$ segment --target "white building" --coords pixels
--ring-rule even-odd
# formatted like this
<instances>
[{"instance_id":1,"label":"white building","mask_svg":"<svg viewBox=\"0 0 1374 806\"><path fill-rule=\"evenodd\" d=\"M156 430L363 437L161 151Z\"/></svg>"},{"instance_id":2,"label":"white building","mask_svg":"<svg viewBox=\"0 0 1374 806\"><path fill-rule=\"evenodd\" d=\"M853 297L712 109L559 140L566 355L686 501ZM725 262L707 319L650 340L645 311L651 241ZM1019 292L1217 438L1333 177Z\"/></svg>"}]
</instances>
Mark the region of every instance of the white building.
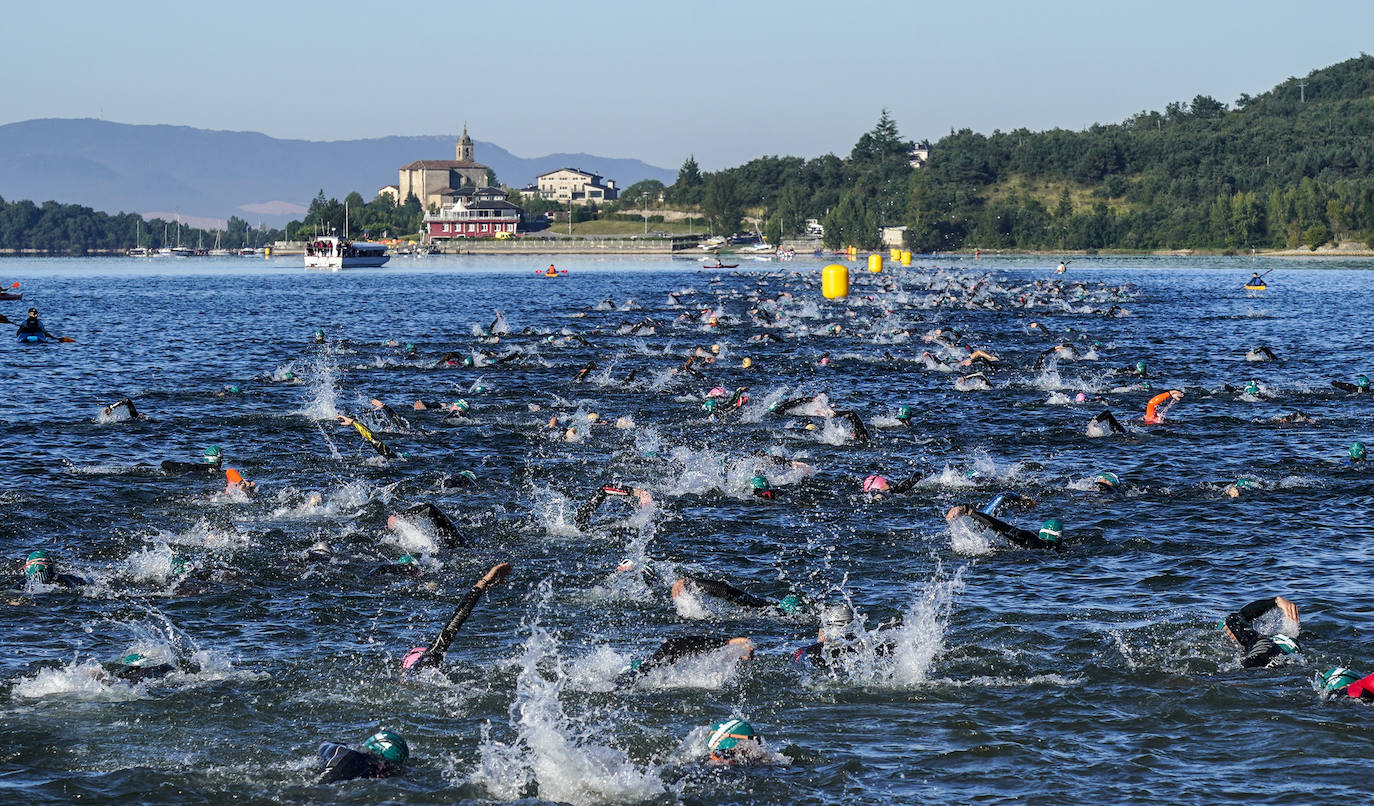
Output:
<instances>
[{"instance_id":1,"label":"white building","mask_svg":"<svg viewBox=\"0 0 1374 806\"><path fill-rule=\"evenodd\" d=\"M569 168L565 168L543 174L537 177L537 186L539 197L546 200L568 203L584 204L616 200L618 193L614 180L605 180L599 175Z\"/></svg>"}]
</instances>

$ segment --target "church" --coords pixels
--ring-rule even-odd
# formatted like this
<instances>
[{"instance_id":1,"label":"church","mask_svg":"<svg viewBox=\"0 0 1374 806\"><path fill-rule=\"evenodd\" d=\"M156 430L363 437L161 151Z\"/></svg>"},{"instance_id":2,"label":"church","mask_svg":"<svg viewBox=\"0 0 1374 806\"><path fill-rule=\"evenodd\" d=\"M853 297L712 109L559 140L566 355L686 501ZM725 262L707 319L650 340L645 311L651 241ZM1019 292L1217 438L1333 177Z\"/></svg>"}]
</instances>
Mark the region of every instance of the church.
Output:
<instances>
[{"instance_id":1,"label":"church","mask_svg":"<svg viewBox=\"0 0 1374 806\"><path fill-rule=\"evenodd\" d=\"M426 209L437 208L444 203L444 193L466 186L481 187L489 184L488 178L489 168L475 161L473 143L465 127L456 145L456 160L418 160L399 168L398 201L404 201L412 192Z\"/></svg>"}]
</instances>

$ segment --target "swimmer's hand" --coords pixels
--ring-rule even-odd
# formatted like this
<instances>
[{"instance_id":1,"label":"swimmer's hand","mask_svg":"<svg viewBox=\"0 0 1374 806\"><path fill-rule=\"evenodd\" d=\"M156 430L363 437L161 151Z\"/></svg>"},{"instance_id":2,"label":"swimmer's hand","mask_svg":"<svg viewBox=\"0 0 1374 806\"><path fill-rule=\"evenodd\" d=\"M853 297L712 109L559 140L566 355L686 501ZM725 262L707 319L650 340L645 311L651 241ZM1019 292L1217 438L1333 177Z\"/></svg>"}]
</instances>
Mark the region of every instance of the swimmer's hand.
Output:
<instances>
[{"instance_id":1,"label":"swimmer's hand","mask_svg":"<svg viewBox=\"0 0 1374 806\"><path fill-rule=\"evenodd\" d=\"M488 588L493 587L505 579L510 573L512 569L512 565L506 561L493 566L479 581L479 585L484 588Z\"/></svg>"}]
</instances>

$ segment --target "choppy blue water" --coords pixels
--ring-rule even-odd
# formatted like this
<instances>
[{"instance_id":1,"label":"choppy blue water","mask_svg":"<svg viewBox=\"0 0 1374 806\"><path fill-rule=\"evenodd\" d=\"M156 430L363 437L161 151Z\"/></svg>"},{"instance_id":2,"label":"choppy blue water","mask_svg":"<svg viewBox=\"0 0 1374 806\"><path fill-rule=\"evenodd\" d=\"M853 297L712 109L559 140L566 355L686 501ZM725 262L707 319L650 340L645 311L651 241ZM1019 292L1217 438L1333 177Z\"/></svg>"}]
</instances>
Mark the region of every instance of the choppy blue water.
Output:
<instances>
[{"instance_id":1,"label":"choppy blue water","mask_svg":"<svg viewBox=\"0 0 1374 806\"><path fill-rule=\"evenodd\" d=\"M1063 278L1062 304L1029 283L1052 279L1043 260L993 259L860 274L846 303L821 299L818 260L750 265L741 273L703 272L686 259L563 258L561 279L536 278L537 259L397 259L385 269L306 274L295 261L4 260L0 282L21 281L25 301L0 303L10 319L37 304L50 331L77 344L0 347L0 548L16 583L27 551L43 547L92 584L81 590L11 590L0 610L0 798L7 802L561 802L952 803L1360 803L1371 799L1369 708L1317 700L1311 674L1338 663L1374 672L1370 470L1345 461L1351 440L1371 441L1370 398L1348 396L1329 385L1369 371L1374 263L1222 259L1080 259ZM862 656L837 673L793 665L791 652L815 639L816 616L735 610L708 599L680 602L615 570L622 557L729 581L759 596L851 601L869 625L902 614L893 657ZM1280 670L1245 671L1214 623L1250 600L1280 593L1302 607L1302 654ZM1068 549L1056 555L1021 551L942 518L953 503L982 503L1004 489L1035 498L1035 510L1006 516L1029 529L1050 515L1063 517ZM313 785L313 751L322 740L358 743L383 726L407 737L413 758L403 777ZM670 636L748 635L758 649L752 662L705 659L616 691L615 675ZM401 675L401 654L430 640L476 577L497 561L514 563L513 577L480 603L438 671ZM753 768L702 766L705 727L732 715L751 721L779 763ZM923 368L920 353L962 357L921 337L948 326L1001 359L985 391L957 391L954 374ZM212 443L261 490L255 501L224 495L221 477L162 475L160 460L194 461ZM468 534L467 547L448 547L420 528L387 529L388 513L433 500ZM380 438L410 458L384 464L335 414L365 412L377 396L410 419L406 430L365 414ZM857 444L842 421L767 413L769 402L807 394L860 413L873 442ZM132 651L173 662L180 671L139 685L102 677L100 666ZM584 533L571 511L612 480L649 489L652 508L610 501ZM907 495L871 503L860 492L865 475L931 475ZM712 422L700 407L711 387L750 387L741 412ZM1167 387L1187 393L1159 428L1139 422L1146 399ZM463 397L472 417L452 425L410 403ZM1106 406L1130 428L1128 437L1087 437L1087 420ZM370 575L407 552L426 570L417 580ZM101 407L129 395L147 419L104 423ZM180 590L174 556L218 581ZM699 378L672 371L715 344L720 352ZM1108 499L1091 490L1097 472L1117 472L1125 492ZM319 540L335 547L334 561L303 565L296 555ZM756 471L772 477L780 498L762 502L747 492ZM1153 391L1111 370L1148 361ZM966 308L968 286L986 273L978 292L1004 309ZM1248 273L1273 268L1267 293L1242 291ZM1063 340L1078 354L1035 367L1041 353ZM468 468L477 486L444 490L439 480ZM473 356L478 367L433 366L446 353ZM1256 487L1233 500L1221 488L1242 475ZM1263 343L1280 360L1251 364L1244 352ZM917 411L911 429L891 419L904 403ZM1226 392L1257 379L1265 399ZM1286 426L1276 419L1298 409L1317 421Z\"/></svg>"}]
</instances>

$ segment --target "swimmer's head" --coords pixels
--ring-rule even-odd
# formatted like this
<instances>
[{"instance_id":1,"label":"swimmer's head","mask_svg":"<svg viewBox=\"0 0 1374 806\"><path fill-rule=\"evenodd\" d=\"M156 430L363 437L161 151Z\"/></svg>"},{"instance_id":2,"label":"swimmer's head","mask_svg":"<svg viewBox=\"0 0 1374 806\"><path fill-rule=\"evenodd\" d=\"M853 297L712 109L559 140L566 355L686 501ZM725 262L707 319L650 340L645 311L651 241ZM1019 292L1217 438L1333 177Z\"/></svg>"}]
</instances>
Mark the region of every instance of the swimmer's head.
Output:
<instances>
[{"instance_id":1,"label":"swimmer's head","mask_svg":"<svg viewBox=\"0 0 1374 806\"><path fill-rule=\"evenodd\" d=\"M324 341L325 337L324 333L322 329L316 329L313 335L315 342L319 343Z\"/></svg>"},{"instance_id":2,"label":"swimmer's head","mask_svg":"<svg viewBox=\"0 0 1374 806\"><path fill-rule=\"evenodd\" d=\"M230 394L241 394L242 390L241 386L237 385L231 385L226 387L225 391Z\"/></svg>"},{"instance_id":3,"label":"swimmer's head","mask_svg":"<svg viewBox=\"0 0 1374 806\"><path fill-rule=\"evenodd\" d=\"M461 414L467 414L470 410L470 403L464 399L457 399L450 403L449 408L454 412Z\"/></svg>"},{"instance_id":4,"label":"swimmer's head","mask_svg":"<svg viewBox=\"0 0 1374 806\"><path fill-rule=\"evenodd\" d=\"M1052 518L1045 520L1038 534L1039 539L1047 543L1058 545L1062 539L1062 532L1063 528L1062 521L1058 518Z\"/></svg>"},{"instance_id":5,"label":"swimmer's head","mask_svg":"<svg viewBox=\"0 0 1374 806\"><path fill-rule=\"evenodd\" d=\"M865 478L863 482L863 489L865 493L879 493L888 491L890 488L890 482L886 477L875 474Z\"/></svg>"},{"instance_id":6,"label":"swimmer's head","mask_svg":"<svg viewBox=\"0 0 1374 806\"><path fill-rule=\"evenodd\" d=\"M1248 395L1255 396L1259 394L1260 388L1257 381L1251 380L1246 385L1244 388L1244 393Z\"/></svg>"},{"instance_id":7,"label":"swimmer's head","mask_svg":"<svg viewBox=\"0 0 1374 806\"><path fill-rule=\"evenodd\" d=\"M755 475L750 480L750 485L753 490L758 491L767 491L771 489L768 479L762 475Z\"/></svg>"},{"instance_id":8,"label":"swimmer's head","mask_svg":"<svg viewBox=\"0 0 1374 806\"><path fill-rule=\"evenodd\" d=\"M1367 450L1365 444L1359 441L1355 441L1349 446L1348 454L1351 462L1365 461L1367 457Z\"/></svg>"},{"instance_id":9,"label":"swimmer's head","mask_svg":"<svg viewBox=\"0 0 1374 806\"><path fill-rule=\"evenodd\" d=\"M707 398L701 405L702 410L708 414L713 413L717 410L719 403L717 399L713 398Z\"/></svg>"},{"instance_id":10,"label":"swimmer's head","mask_svg":"<svg viewBox=\"0 0 1374 806\"><path fill-rule=\"evenodd\" d=\"M477 481L476 474L469 470L460 470L455 475L455 482L460 486L466 486L475 485Z\"/></svg>"},{"instance_id":11,"label":"swimmer's head","mask_svg":"<svg viewBox=\"0 0 1374 806\"><path fill-rule=\"evenodd\" d=\"M213 466L219 466L222 461L222 454L221 449L217 446L212 445L206 448L204 452L203 459L204 463Z\"/></svg>"},{"instance_id":12,"label":"swimmer's head","mask_svg":"<svg viewBox=\"0 0 1374 806\"><path fill-rule=\"evenodd\" d=\"M1359 374L1356 379L1356 386L1361 389L1366 390L1370 389L1370 380L1368 376L1363 374Z\"/></svg>"},{"instance_id":13,"label":"swimmer's head","mask_svg":"<svg viewBox=\"0 0 1374 806\"><path fill-rule=\"evenodd\" d=\"M912 419L914 413L913 408L909 405L903 405L898 408L896 419L902 421L908 421Z\"/></svg>"},{"instance_id":14,"label":"swimmer's head","mask_svg":"<svg viewBox=\"0 0 1374 806\"><path fill-rule=\"evenodd\" d=\"M407 342L404 348L404 352L408 354L413 354L417 352L416 344Z\"/></svg>"},{"instance_id":15,"label":"swimmer's head","mask_svg":"<svg viewBox=\"0 0 1374 806\"><path fill-rule=\"evenodd\" d=\"M708 737L708 747L711 752L728 751L734 749L741 740L756 740L756 735L751 725L743 720L731 719L714 725Z\"/></svg>"},{"instance_id":16,"label":"swimmer's head","mask_svg":"<svg viewBox=\"0 0 1374 806\"><path fill-rule=\"evenodd\" d=\"M468 367L474 366L474 360L472 356L464 356L461 362L461 366Z\"/></svg>"},{"instance_id":17,"label":"swimmer's head","mask_svg":"<svg viewBox=\"0 0 1374 806\"><path fill-rule=\"evenodd\" d=\"M747 357L742 359L741 364L741 369L750 369L753 365L752 359Z\"/></svg>"},{"instance_id":18,"label":"swimmer's head","mask_svg":"<svg viewBox=\"0 0 1374 806\"><path fill-rule=\"evenodd\" d=\"M1319 691L1324 694L1337 694L1358 681L1361 677L1353 670L1343 667L1334 667L1323 674L1319 674L1317 682Z\"/></svg>"},{"instance_id":19,"label":"swimmer's head","mask_svg":"<svg viewBox=\"0 0 1374 806\"><path fill-rule=\"evenodd\" d=\"M1083 392L1078 392L1075 396L1074 401L1078 403L1086 402L1087 398L1086 394Z\"/></svg>"},{"instance_id":20,"label":"swimmer's head","mask_svg":"<svg viewBox=\"0 0 1374 806\"><path fill-rule=\"evenodd\" d=\"M24 570L27 579L40 581L46 584L51 582L55 575L55 564L47 552L43 550L35 550L30 553L26 560Z\"/></svg>"},{"instance_id":21,"label":"swimmer's head","mask_svg":"<svg viewBox=\"0 0 1374 806\"><path fill-rule=\"evenodd\" d=\"M296 379L295 371L287 370L283 375L283 380L291 381Z\"/></svg>"},{"instance_id":22,"label":"swimmer's head","mask_svg":"<svg viewBox=\"0 0 1374 806\"><path fill-rule=\"evenodd\" d=\"M416 565L416 560L411 554L404 554L396 560L396 565Z\"/></svg>"},{"instance_id":23,"label":"swimmer's head","mask_svg":"<svg viewBox=\"0 0 1374 806\"><path fill-rule=\"evenodd\" d=\"M1284 654L1295 654L1299 652L1299 647L1296 641L1292 638L1282 633L1276 633L1269 638Z\"/></svg>"},{"instance_id":24,"label":"swimmer's head","mask_svg":"<svg viewBox=\"0 0 1374 806\"><path fill-rule=\"evenodd\" d=\"M1141 360L1136 362L1135 367L1135 371L1140 374L1145 374L1147 371L1147 365L1145 361Z\"/></svg>"},{"instance_id":25,"label":"swimmer's head","mask_svg":"<svg viewBox=\"0 0 1374 806\"><path fill-rule=\"evenodd\" d=\"M799 612L801 608L801 600L796 594L788 594L778 601L778 607L783 613L792 614Z\"/></svg>"},{"instance_id":26,"label":"swimmer's head","mask_svg":"<svg viewBox=\"0 0 1374 806\"><path fill-rule=\"evenodd\" d=\"M362 746L365 751L397 764L403 764L407 762L409 755L408 745L402 737L392 731L380 731L366 740Z\"/></svg>"},{"instance_id":27,"label":"swimmer's head","mask_svg":"<svg viewBox=\"0 0 1374 806\"><path fill-rule=\"evenodd\" d=\"M854 611L846 604L841 602L828 605L822 610L820 618L820 639L825 640L840 640L850 633L854 619Z\"/></svg>"},{"instance_id":28,"label":"swimmer's head","mask_svg":"<svg viewBox=\"0 0 1374 806\"><path fill-rule=\"evenodd\" d=\"M125 667L142 667L148 665L150 659L146 656L142 654L134 652L135 653L129 653L119 658L118 664Z\"/></svg>"},{"instance_id":29,"label":"swimmer's head","mask_svg":"<svg viewBox=\"0 0 1374 806\"><path fill-rule=\"evenodd\" d=\"M1112 489L1116 489L1120 482L1119 478L1116 474L1109 472L1102 472L1095 478L1094 483L1100 486Z\"/></svg>"}]
</instances>

